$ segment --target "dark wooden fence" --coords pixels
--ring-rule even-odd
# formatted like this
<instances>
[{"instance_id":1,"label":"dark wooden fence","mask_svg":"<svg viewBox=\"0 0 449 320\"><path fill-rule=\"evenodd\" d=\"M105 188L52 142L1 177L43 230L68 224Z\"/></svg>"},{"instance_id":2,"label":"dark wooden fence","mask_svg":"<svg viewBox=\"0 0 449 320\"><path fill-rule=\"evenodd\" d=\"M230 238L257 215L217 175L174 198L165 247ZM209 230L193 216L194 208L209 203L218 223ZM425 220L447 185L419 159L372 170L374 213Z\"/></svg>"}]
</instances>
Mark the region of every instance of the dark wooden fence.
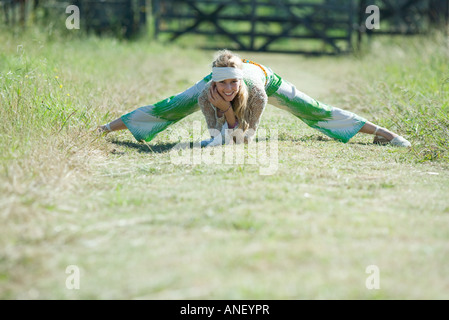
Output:
<instances>
[{"instance_id":1,"label":"dark wooden fence","mask_svg":"<svg viewBox=\"0 0 449 320\"><path fill-rule=\"evenodd\" d=\"M306 53L325 53L336 54L351 51L355 46L355 39L361 40L364 35L396 34L407 35L427 32L432 28L447 28L449 9L449 0L296 0L152 0L155 33L156 37L167 38L171 41L188 34L206 36L205 41L196 40L204 47L204 42L210 46L231 47L239 50ZM367 29L364 24L369 15L365 11L368 5L376 5L380 10L381 29Z\"/></svg>"},{"instance_id":2,"label":"dark wooden fence","mask_svg":"<svg viewBox=\"0 0 449 320\"><path fill-rule=\"evenodd\" d=\"M213 48L215 43L221 39L220 45L246 51L255 51L321 53L339 53L351 50L351 36L353 32L353 25L356 21L356 9L353 1L332 0L309 2L293 0L193 0L174 0L170 1L158 0L152 1L156 37L166 35L172 41L187 34L193 34L205 36L205 46ZM294 40L302 40L303 46L299 42Z\"/></svg>"},{"instance_id":3,"label":"dark wooden fence","mask_svg":"<svg viewBox=\"0 0 449 320\"><path fill-rule=\"evenodd\" d=\"M40 9L48 12L52 10L66 19L65 8L69 5L77 5L80 9L82 29L99 33L111 33L129 38L146 28L147 17L153 21L152 29L156 38L163 40L175 41L181 38L193 41L199 47L238 49L244 51L258 51L331 54L337 54L352 51L356 46L356 39L360 40L366 35L398 34L403 35L425 33L436 27L448 31L449 11L449 0L0 0L0 20L10 24L24 24L27 14L26 10ZM368 5L376 5L380 10L380 29L367 29L364 24L369 15L365 11ZM44 19L54 22L54 18L49 15L44 15ZM190 33L196 37L188 37Z\"/></svg>"}]
</instances>

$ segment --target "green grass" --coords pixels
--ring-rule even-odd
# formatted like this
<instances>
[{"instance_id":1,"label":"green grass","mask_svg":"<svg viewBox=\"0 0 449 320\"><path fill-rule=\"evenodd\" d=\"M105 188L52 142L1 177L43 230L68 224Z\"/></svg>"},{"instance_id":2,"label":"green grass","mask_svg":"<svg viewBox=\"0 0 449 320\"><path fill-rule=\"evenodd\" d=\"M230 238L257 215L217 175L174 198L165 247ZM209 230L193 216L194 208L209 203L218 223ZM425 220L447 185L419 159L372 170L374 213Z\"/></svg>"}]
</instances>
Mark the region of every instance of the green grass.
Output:
<instances>
[{"instance_id":1,"label":"green grass","mask_svg":"<svg viewBox=\"0 0 449 320\"><path fill-rule=\"evenodd\" d=\"M260 124L271 135L276 128L279 136L277 169L272 175L260 175L258 164L174 164L169 148L179 142L188 143L189 138L179 139L175 133L184 129L193 135L192 122L201 121L205 132L205 122L198 111L163 132L147 145L137 143L128 131L114 133L104 138L95 135L94 128L140 106L152 103L185 89L209 72L213 52L160 44L152 41L123 42L107 38L81 37L30 30L21 35L2 30L0 58L0 204L0 298L5 299L438 299L448 299L449 259L448 244L449 201L448 144L447 45L442 37L375 39L364 53L354 56L307 58L302 56L258 53L241 55L269 66L306 93L324 102L358 113L407 137L414 144L411 150L371 145L372 137L358 134L347 145L330 140L284 111L269 106ZM71 265L79 266L81 273L79 290L66 289L66 268ZM369 275L364 271L371 265L378 265L380 272L380 290L368 290L364 284Z\"/></svg>"}]
</instances>

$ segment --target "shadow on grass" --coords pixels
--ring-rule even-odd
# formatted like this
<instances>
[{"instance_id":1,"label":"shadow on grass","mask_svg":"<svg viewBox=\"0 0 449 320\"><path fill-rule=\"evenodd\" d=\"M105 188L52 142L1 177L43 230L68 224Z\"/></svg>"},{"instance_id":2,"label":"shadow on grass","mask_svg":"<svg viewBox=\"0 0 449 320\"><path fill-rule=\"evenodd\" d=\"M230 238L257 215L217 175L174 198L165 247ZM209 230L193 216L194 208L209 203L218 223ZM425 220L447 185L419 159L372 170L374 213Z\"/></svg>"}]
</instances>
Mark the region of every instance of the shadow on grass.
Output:
<instances>
[{"instance_id":1,"label":"shadow on grass","mask_svg":"<svg viewBox=\"0 0 449 320\"><path fill-rule=\"evenodd\" d=\"M278 138L279 141L299 142L316 141L322 141L326 142L335 141L333 139L319 135L315 135L315 134L310 135L296 136L294 137L290 135L285 135L281 134Z\"/></svg>"},{"instance_id":2,"label":"shadow on grass","mask_svg":"<svg viewBox=\"0 0 449 320\"><path fill-rule=\"evenodd\" d=\"M114 140L110 142L118 146L130 148L137 150L140 153L163 153L169 151L176 146L182 149L187 148L193 149L199 147L199 142L169 143L161 143L154 145L150 145L147 143L141 143L129 141L124 141ZM313 141L328 142L332 142L336 141L336 140L318 135L309 135L295 138L289 137L280 137L278 141L302 142ZM354 141L350 141L346 144L356 144L366 146L371 145L370 143ZM267 140L265 139L257 139L256 137L255 142L262 142ZM385 146L380 144L374 144L377 146Z\"/></svg>"},{"instance_id":3,"label":"shadow on grass","mask_svg":"<svg viewBox=\"0 0 449 320\"><path fill-rule=\"evenodd\" d=\"M339 142L336 140L325 136L314 134L310 135L306 135L297 137L285 136L281 136L277 139L280 141L301 142L309 142L313 141L326 142ZM384 147L390 145L387 143L383 143L377 144L368 142L364 142L351 140L350 141L346 143L340 142L340 143L348 145L359 145L368 146L373 145L381 147Z\"/></svg>"},{"instance_id":4,"label":"shadow on grass","mask_svg":"<svg viewBox=\"0 0 449 320\"><path fill-rule=\"evenodd\" d=\"M169 151L176 146L183 148L191 148L198 147L199 143L188 142L184 143L161 143L154 145L150 145L147 143L141 143L135 142L114 140L110 142L116 145L123 147L132 148L136 150L141 153L163 153Z\"/></svg>"}]
</instances>

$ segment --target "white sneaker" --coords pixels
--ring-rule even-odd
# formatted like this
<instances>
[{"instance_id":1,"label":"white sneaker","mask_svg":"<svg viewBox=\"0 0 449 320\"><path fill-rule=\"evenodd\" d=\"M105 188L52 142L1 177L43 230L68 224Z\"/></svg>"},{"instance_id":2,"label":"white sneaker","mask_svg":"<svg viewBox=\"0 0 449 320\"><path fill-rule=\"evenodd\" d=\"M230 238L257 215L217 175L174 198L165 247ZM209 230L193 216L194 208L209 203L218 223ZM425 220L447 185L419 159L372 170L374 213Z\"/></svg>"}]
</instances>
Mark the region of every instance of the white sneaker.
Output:
<instances>
[{"instance_id":1,"label":"white sneaker","mask_svg":"<svg viewBox=\"0 0 449 320\"><path fill-rule=\"evenodd\" d=\"M400 147L411 147L411 143L407 140L401 136L398 136L396 137L390 141L388 142L392 145Z\"/></svg>"},{"instance_id":2,"label":"white sneaker","mask_svg":"<svg viewBox=\"0 0 449 320\"><path fill-rule=\"evenodd\" d=\"M104 125L97 127L96 131L98 135L103 136L103 135L106 136L110 131L105 127L107 126Z\"/></svg>"},{"instance_id":3,"label":"white sneaker","mask_svg":"<svg viewBox=\"0 0 449 320\"><path fill-rule=\"evenodd\" d=\"M222 145L227 143L226 138L227 138L226 131L227 129L228 131L228 126L226 121L222 127L221 134L219 134L216 136L208 140L205 140L201 141L201 147L210 147Z\"/></svg>"}]
</instances>

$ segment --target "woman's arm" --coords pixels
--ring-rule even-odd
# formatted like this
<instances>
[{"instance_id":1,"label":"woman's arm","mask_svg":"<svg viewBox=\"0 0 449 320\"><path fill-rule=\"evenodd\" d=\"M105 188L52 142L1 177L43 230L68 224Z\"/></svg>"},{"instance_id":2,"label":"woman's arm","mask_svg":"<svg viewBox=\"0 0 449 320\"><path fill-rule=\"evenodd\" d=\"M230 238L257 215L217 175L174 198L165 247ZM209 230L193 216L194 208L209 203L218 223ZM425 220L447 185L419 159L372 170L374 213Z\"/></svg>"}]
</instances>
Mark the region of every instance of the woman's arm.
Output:
<instances>
[{"instance_id":1,"label":"woman's arm","mask_svg":"<svg viewBox=\"0 0 449 320\"><path fill-rule=\"evenodd\" d=\"M224 114L227 123L229 128L234 128L236 125L236 118L231 102L225 101L221 95L218 92L214 84L212 84L209 89L208 99L212 105L216 107L218 112L218 110L220 110L220 114Z\"/></svg>"},{"instance_id":2,"label":"woman's arm","mask_svg":"<svg viewBox=\"0 0 449 320\"><path fill-rule=\"evenodd\" d=\"M245 143L250 142L254 137L258 127L260 119L267 104L268 100L266 93L262 84L257 86L257 84L248 88L249 90L248 104L245 113L245 118L248 123L248 127L245 132L244 139Z\"/></svg>"},{"instance_id":3,"label":"woman's arm","mask_svg":"<svg viewBox=\"0 0 449 320\"><path fill-rule=\"evenodd\" d=\"M225 118L229 129L233 129L237 127L238 125L238 123L234 112L231 105L231 107L225 112L224 111Z\"/></svg>"},{"instance_id":4,"label":"woman's arm","mask_svg":"<svg viewBox=\"0 0 449 320\"><path fill-rule=\"evenodd\" d=\"M212 137L213 135L213 130L217 129L217 121L214 108L211 104L208 99L208 94L209 88L206 87L205 89L200 95L198 99L198 103L202 112L205 117L206 121L206 123L211 134Z\"/></svg>"}]
</instances>

